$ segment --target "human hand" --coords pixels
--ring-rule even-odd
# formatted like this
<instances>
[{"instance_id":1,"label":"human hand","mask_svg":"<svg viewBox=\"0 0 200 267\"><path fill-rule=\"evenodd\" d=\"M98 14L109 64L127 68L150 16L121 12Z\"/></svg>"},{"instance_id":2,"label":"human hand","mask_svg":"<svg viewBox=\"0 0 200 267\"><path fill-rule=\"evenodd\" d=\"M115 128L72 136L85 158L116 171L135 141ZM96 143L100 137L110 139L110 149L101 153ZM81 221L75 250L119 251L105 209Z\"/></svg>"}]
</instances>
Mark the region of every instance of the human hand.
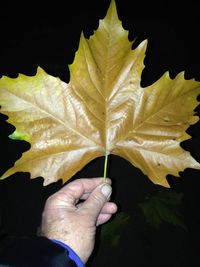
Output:
<instances>
[{"instance_id":1,"label":"human hand","mask_svg":"<svg viewBox=\"0 0 200 267\"><path fill-rule=\"evenodd\" d=\"M93 250L95 241L96 227L97 226L106 222L110 219L113 214L117 211L117 207L115 203L109 201L112 189L111 186L111 180L107 179L106 183L102 183L102 178L92 178L86 179L78 179L71 182L66 185L57 192L48 198L45 205L42 217L41 232L43 235L50 239L56 239L70 246L79 256L85 264Z\"/></svg>"}]
</instances>

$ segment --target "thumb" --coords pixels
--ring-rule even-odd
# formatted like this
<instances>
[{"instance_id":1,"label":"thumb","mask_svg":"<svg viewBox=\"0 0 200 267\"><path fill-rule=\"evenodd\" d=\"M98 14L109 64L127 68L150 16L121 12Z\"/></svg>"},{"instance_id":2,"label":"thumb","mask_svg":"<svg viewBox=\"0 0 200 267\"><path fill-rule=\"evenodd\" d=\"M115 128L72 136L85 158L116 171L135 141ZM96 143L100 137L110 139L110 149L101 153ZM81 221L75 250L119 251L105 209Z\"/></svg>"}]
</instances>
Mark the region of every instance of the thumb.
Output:
<instances>
[{"instance_id":1,"label":"thumb","mask_svg":"<svg viewBox=\"0 0 200 267\"><path fill-rule=\"evenodd\" d=\"M96 219L100 213L104 205L108 200L112 192L112 188L110 184L106 183L103 183L95 188L91 193L87 200L84 202L82 208L87 210L88 213L94 217L94 219Z\"/></svg>"}]
</instances>

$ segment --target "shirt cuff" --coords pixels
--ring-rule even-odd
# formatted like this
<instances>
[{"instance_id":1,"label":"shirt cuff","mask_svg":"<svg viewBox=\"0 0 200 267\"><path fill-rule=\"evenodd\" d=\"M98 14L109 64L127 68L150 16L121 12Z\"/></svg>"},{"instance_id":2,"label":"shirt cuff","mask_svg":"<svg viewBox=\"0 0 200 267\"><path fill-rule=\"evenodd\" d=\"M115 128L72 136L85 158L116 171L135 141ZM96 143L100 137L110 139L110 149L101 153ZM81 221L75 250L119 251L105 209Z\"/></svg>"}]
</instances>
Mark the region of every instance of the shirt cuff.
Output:
<instances>
[{"instance_id":1,"label":"shirt cuff","mask_svg":"<svg viewBox=\"0 0 200 267\"><path fill-rule=\"evenodd\" d=\"M60 245L67 250L69 254L68 254L70 259L72 259L77 265L77 267L83 267L85 266L78 255L68 246L64 243L58 240L53 240L55 239L51 240L55 243L59 244Z\"/></svg>"}]
</instances>

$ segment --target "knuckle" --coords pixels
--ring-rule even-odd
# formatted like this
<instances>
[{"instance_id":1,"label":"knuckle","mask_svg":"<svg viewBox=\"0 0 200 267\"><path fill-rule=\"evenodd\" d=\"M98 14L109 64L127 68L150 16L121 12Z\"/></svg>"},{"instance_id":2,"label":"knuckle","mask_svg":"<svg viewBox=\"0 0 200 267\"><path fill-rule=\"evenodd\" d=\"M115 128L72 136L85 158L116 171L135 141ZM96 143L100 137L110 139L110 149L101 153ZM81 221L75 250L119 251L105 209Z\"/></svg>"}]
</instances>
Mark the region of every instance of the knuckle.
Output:
<instances>
[{"instance_id":1,"label":"knuckle","mask_svg":"<svg viewBox=\"0 0 200 267\"><path fill-rule=\"evenodd\" d=\"M94 202L99 204L99 206L103 206L105 202L105 201L101 194L97 192L96 193L92 195L93 199Z\"/></svg>"}]
</instances>

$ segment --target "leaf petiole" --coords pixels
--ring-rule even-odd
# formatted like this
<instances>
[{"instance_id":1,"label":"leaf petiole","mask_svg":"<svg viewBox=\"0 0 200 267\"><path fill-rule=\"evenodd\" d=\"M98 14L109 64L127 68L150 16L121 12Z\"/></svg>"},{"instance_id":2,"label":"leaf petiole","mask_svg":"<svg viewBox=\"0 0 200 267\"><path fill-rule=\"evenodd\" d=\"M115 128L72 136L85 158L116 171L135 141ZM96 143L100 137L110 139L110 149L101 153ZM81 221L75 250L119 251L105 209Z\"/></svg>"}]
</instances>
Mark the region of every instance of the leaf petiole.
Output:
<instances>
[{"instance_id":1,"label":"leaf petiole","mask_svg":"<svg viewBox=\"0 0 200 267\"><path fill-rule=\"evenodd\" d=\"M103 183L106 183L107 173L107 167L108 163L107 165L108 161L108 154L105 155L104 166L104 172L103 179Z\"/></svg>"}]
</instances>

